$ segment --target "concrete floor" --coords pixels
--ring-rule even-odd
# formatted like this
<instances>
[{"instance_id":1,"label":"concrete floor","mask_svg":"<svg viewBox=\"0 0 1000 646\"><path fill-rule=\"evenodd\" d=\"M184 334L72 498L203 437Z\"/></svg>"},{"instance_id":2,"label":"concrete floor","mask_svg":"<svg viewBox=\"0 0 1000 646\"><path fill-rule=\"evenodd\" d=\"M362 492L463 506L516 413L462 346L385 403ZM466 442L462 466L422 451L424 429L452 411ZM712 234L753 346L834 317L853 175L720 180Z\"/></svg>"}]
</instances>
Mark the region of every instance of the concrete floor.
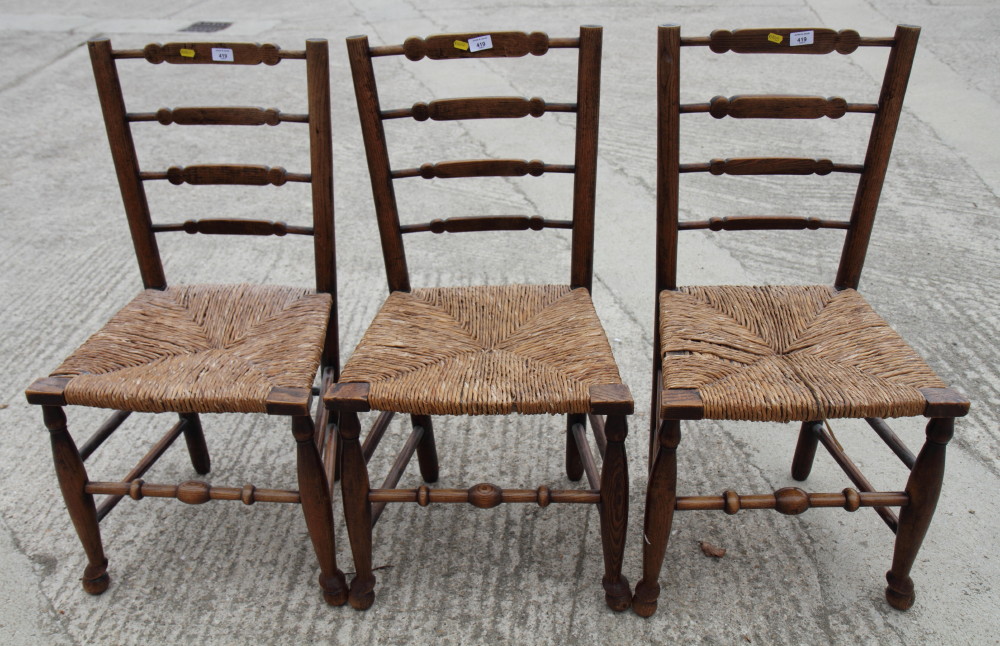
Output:
<instances>
[{"instance_id":1,"label":"concrete floor","mask_svg":"<svg viewBox=\"0 0 1000 646\"><path fill-rule=\"evenodd\" d=\"M759 0L755 2L607 3L553 0L487 5L446 0L349 2L192 1L152 7L145 3L39 0L29 5L0 0L0 147L0 281L5 305L0 311L0 428L0 572L0 643L19 644L551 643L998 644L998 523L1000 364L998 300L1000 159L994 122L1000 100L1000 14L991 0ZM892 538L873 512L812 511L792 519L768 512L678 514L663 572L660 611L649 620L606 610L595 508L504 506L486 512L455 505L390 507L376 530L377 605L367 613L324 606L314 582L317 569L298 508L215 504L195 508L163 500L126 501L101 525L114 581L103 597L89 597L78 586L84 558L59 495L39 411L25 403L22 389L55 366L140 288L84 43L105 34L120 48L192 38L178 31L195 21L233 21L216 39L273 42L293 49L309 36L331 40L342 343L347 356L385 295L384 276L343 38L364 32L374 44L399 43L408 36L477 29L541 31L570 37L581 23L605 25L594 298L637 404L629 444L632 491L626 575L639 580L651 344L655 144L655 26L676 21L688 35L744 26L829 26L888 36L898 21L924 28L861 288L871 302L974 407L952 441L942 502L913 573L919 599L908 613L893 611L881 598ZM562 422L546 418L498 418L437 425L444 488L487 481L510 487L568 486L562 469ZM683 239L681 283L830 282L835 272L839 232L691 234ZM409 252L414 285L566 281L568 236L550 232L531 235L415 236ZM792 425L700 423L687 426L679 454L681 493L764 492L794 484L787 473L796 431ZM378 60L377 73L389 83L385 107L481 91L571 101L573 56L560 55L555 78L534 70L530 60L478 62L461 69ZM684 161L723 156L802 154L858 160L864 149L865 117L818 124L736 124L694 117L685 124ZM241 242L236 263L217 240L176 235L160 241L171 282L239 280L308 284L311 270L306 243L272 239ZM778 76L762 61L748 63L741 88L716 84L717 65L691 55L684 88L691 98L756 91L833 95L874 102L885 53L825 57L820 77L797 61ZM470 157L571 158L572 118L524 121L525 141L494 141L501 124L437 125L432 143L418 142L422 129L392 124L388 136L398 164ZM206 416L205 429L214 460L211 483L295 488L292 440L279 419ZM405 219L478 210L565 216L565 182L545 180L398 183ZM682 214L801 211L838 214L850 206L851 182L831 203L828 178L798 178L778 183L713 178L684 185ZM137 110L205 102L301 108L300 78L284 79L264 93L237 99L266 69L161 94L173 69L135 67L150 77L125 82ZM153 142L139 147L143 165L244 160L247 141L220 143L172 128L188 156L170 155L154 126L142 126ZM837 422L837 436L880 488L901 489L906 472L862 424ZM141 454L168 420L149 415L130 421L87 466L95 480L121 477L126 467L116 456ZM278 213L280 191L250 203L226 191L206 208L217 215L305 218L306 192L295 194L297 214ZM154 216L183 217L207 192L150 187ZM145 478L153 482L179 481L195 477L182 448L174 448ZM265 164L302 167L305 157L287 154L286 130L264 132ZM824 455L807 484L813 491L837 491L850 484ZM101 417L95 411L69 410L70 425L81 438ZM912 447L922 442L921 419L893 424ZM353 569L337 501L341 568ZM727 548L722 560L701 555L699 540ZM387 447L373 462L373 474L384 473L392 458ZM467 199L454 212L437 210L452 197ZM840 136L811 145L823 126ZM403 428L396 425L385 443L401 443ZM420 477L411 468L401 484L415 487ZM729 199L715 195L720 187L737 189Z\"/></svg>"}]
</instances>

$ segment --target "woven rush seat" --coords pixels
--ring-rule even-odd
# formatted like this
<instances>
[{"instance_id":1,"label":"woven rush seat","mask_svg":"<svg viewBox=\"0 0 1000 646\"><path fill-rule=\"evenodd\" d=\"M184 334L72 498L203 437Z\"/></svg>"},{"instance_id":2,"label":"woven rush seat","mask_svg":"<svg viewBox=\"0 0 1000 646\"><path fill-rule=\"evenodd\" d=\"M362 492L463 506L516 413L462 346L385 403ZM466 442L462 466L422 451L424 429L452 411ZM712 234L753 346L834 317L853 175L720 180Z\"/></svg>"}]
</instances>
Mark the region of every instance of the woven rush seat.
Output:
<instances>
[{"instance_id":1,"label":"woven rush seat","mask_svg":"<svg viewBox=\"0 0 1000 646\"><path fill-rule=\"evenodd\" d=\"M388 297L341 374L341 382L370 382L369 402L373 408L430 415L490 415L514 413L587 413L590 409L588 389L592 385L622 383L612 352L587 290L555 285L507 285L417 289L412 292L394 292Z\"/></svg>"},{"instance_id":2,"label":"woven rush seat","mask_svg":"<svg viewBox=\"0 0 1000 646\"><path fill-rule=\"evenodd\" d=\"M707 418L761 421L807 421L843 417L893 417L922 415L927 400L918 389L946 387L931 369L855 290L818 286L701 286L662 291L660 298L664 389L698 389Z\"/></svg>"},{"instance_id":3,"label":"woven rush seat","mask_svg":"<svg viewBox=\"0 0 1000 646\"><path fill-rule=\"evenodd\" d=\"M273 388L311 389L320 361L331 304L331 296L292 286L244 285L195 285L143 291L79 348L50 376L71 378L65 389L66 403L145 412L266 412L266 398Z\"/></svg>"}]
</instances>

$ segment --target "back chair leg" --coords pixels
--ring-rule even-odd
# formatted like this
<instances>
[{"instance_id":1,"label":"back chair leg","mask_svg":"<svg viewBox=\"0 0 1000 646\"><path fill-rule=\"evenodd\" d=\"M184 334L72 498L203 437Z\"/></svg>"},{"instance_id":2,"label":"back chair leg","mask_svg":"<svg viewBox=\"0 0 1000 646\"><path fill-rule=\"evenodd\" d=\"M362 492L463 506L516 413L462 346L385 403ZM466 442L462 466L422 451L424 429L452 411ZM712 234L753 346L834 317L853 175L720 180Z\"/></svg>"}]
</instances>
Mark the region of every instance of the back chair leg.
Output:
<instances>
[{"instance_id":1,"label":"back chair leg","mask_svg":"<svg viewBox=\"0 0 1000 646\"><path fill-rule=\"evenodd\" d=\"M77 448L68 431L65 413L60 406L42 406L44 422L50 434L55 469L65 503L88 559L88 564L81 580L83 589L90 594L97 595L103 593L109 586L110 578L106 571L108 562L104 553L93 495L85 492L88 476Z\"/></svg>"},{"instance_id":2,"label":"back chair leg","mask_svg":"<svg viewBox=\"0 0 1000 646\"><path fill-rule=\"evenodd\" d=\"M411 415L411 422L414 427L419 426L423 428L423 433L416 449L419 469L424 482L433 483L438 481L439 473L438 459L431 417L427 415Z\"/></svg>"},{"instance_id":3,"label":"back chair leg","mask_svg":"<svg viewBox=\"0 0 1000 646\"><path fill-rule=\"evenodd\" d=\"M601 476L600 520L605 569L603 584L606 594L606 604L614 611L626 611L631 606L631 591L627 579L621 574L628 520L628 495L629 481L624 441L628 433L626 416L621 414L609 414L606 420L605 431L607 442Z\"/></svg>"},{"instance_id":4,"label":"back chair leg","mask_svg":"<svg viewBox=\"0 0 1000 646\"><path fill-rule=\"evenodd\" d=\"M927 423L925 444L918 455L905 488L910 503L901 508L891 569L886 574L887 581L886 598L890 605L899 610L908 610L913 604L915 599L914 586L909 574L932 518L939 498L944 472L947 443L951 440L954 429L954 418L933 418Z\"/></svg>"},{"instance_id":5,"label":"back chair leg","mask_svg":"<svg viewBox=\"0 0 1000 646\"><path fill-rule=\"evenodd\" d=\"M179 417L187 422L183 432L193 466L197 473L203 475L208 474L211 469L211 462L199 416L197 413L180 413Z\"/></svg>"},{"instance_id":6,"label":"back chair leg","mask_svg":"<svg viewBox=\"0 0 1000 646\"><path fill-rule=\"evenodd\" d=\"M572 430L573 424L586 424L586 414L568 414L566 428L566 471L568 479L575 482L580 480L584 473L584 467L581 453L581 449L578 445Z\"/></svg>"},{"instance_id":7,"label":"back chair leg","mask_svg":"<svg viewBox=\"0 0 1000 646\"><path fill-rule=\"evenodd\" d=\"M309 534L320 565L319 583L326 603L336 606L342 605L347 601L348 591L345 575L337 566L332 506L329 485L314 439L315 429L311 416L294 416L292 420L292 431L297 444L297 468L301 503Z\"/></svg>"},{"instance_id":8,"label":"back chair leg","mask_svg":"<svg viewBox=\"0 0 1000 646\"><path fill-rule=\"evenodd\" d=\"M351 583L349 603L356 610L367 610L374 601L374 587L376 579L372 572L372 510L368 494L370 490L367 468L359 441L360 421L355 412L341 412L339 429L343 454L341 480L345 518L355 565L356 574Z\"/></svg>"},{"instance_id":9,"label":"back chair leg","mask_svg":"<svg viewBox=\"0 0 1000 646\"><path fill-rule=\"evenodd\" d=\"M660 587L658 581L671 529L676 499L676 487L677 473L676 450L681 437L679 420L664 420L660 423L652 469L647 487L644 521L643 576L637 585L632 605L634 611L641 616L649 618L656 610Z\"/></svg>"},{"instance_id":10,"label":"back chair leg","mask_svg":"<svg viewBox=\"0 0 1000 646\"><path fill-rule=\"evenodd\" d=\"M808 421L801 424L798 439L791 466L791 476L798 481L803 481L807 479L811 471L819 442L819 436L823 428L823 421Z\"/></svg>"}]
</instances>

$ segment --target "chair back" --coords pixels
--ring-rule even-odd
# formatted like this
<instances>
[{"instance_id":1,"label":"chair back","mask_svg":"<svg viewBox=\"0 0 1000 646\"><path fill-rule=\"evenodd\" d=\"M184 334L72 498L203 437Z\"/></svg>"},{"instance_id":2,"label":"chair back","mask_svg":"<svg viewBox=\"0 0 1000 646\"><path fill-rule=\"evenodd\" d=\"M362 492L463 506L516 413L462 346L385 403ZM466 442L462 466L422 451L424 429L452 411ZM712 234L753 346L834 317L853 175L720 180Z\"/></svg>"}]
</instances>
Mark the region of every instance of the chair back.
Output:
<instances>
[{"instance_id":1,"label":"chair back","mask_svg":"<svg viewBox=\"0 0 1000 646\"><path fill-rule=\"evenodd\" d=\"M774 29L716 30L708 37L681 37L679 25L662 25L658 34L658 70L657 291L677 288L677 232L704 228L715 231L764 230L845 229L846 233L835 284L838 289L857 288L861 274L919 34L919 27L899 25L891 38L862 37L854 30L808 29ZM788 95L784 94L717 96L704 103L680 104L680 48L706 47L715 54L775 54L796 55L851 54L860 48L877 47L890 49L878 103L852 103L840 97ZM679 163L679 115L699 112L720 119L837 119L853 113L874 114L865 158L862 163L844 163L827 159L780 157L759 157L718 159L697 163ZM833 173L857 174L859 179L849 220L800 215L739 215L680 222L678 218L679 177L683 173L708 173L715 175L827 175Z\"/></svg>"},{"instance_id":2,"label":"chair back","mask_svg":"<svg viewBox=\"0 0 1000 646\"><path fill-rule=\"evenodd\" d=\"M594 217L602 28L584 25L578 38L551 38L541 32L488 32L434 35L427 38L408 38L402 45L370 47L366 35L348 38L347 43L390 291L410 291L410 281L402 235L420 232L449 233L480 231L537 230L551 228L572 229L571 286L591 288L592 276ZM563 48L578 49L577 99L575 103L553 103L538 97L466 97L417 102L410 107L381 109L372 58L400 55L411 61L538 56ZM551 112L576 113L575 156L573 164L553 164L539 160L505 159L445 160L409 168L392 169L382 122L393 119L445 121L476 119L517 119L530 115L536 118ZM537 176L547 173L573 173L572 219L551 219L536 215L475 215L433 220L417 224L401 225L393 184L395 180L414 178L434 179Z\"/></svg>"}]
</instances>

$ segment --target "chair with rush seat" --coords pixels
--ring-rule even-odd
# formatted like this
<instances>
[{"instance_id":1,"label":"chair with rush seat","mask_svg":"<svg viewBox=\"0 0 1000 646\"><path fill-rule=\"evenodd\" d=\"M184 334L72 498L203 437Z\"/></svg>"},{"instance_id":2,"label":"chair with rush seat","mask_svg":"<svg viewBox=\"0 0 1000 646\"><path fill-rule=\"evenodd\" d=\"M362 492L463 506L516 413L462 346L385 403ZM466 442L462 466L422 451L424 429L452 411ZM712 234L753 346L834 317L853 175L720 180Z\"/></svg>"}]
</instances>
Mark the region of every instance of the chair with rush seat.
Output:
<instances>
[{"instance_id":1,"label":"chair with rush seat","mask_svg":"<svg viewBox=\"0 0 1000 646\"><path fill-rule=\"evenodd\" d=\"M325 40L308 40L304 51L286 51L275 46L240 43L185 43L151 44L140 50L114 50L106 38L88 42L102 109L144 289L48 377L34 382L26 392L29 403L40 405L51 440L58 482L89 562L82 579L84 590L97 595L108 589L109 578L99 523L122 498L165 497L196 505L213 500L300 503L321 569L319 580L325 600L333 606L346 602L347 585L336 563L329 477L336 451L334 431L322 404L312 418L313 384L319 369L323 385L336 381L339 366L336 298L328 46ZM179 65L297 65L288 59L304 60L308 94L308 114L292 114L252 107L180 107L149 112L126 112L118 70L119 61L128 59ZM195 471L208 474L210 462L199 413L263 413L290 417L296 448L299 491L211 485L193 480L176 485L143 482L142 476L180 435L184 435ZM155 235L181 231L193 234L312 236L315 261L316 289L250 284L167 285ZM254 126L298 122L286 127L300 128L312 162L308 173L290 173L279 167L237 164L174 166L164 171L140 171L131 124L144 121L185 126ZM175 223L152 223L143 182L165 180L176 185L281 185L287 182L311 183L312 226L293 226L273 221L205 218ZM179 420L121 481L91 481L84 464L85 460L134 412L176 413ZM67 428L64 405L114 409L107 421L78 449ZM98 507L93 496L107 495ZM325 468L320 452L328 454Z\"/></svg>"},{"instance_id":2,"label":"chair with rush seat","mask_svg":"<svg viewBox=\"0 0 1000 646\"><path fill-rule=\"evenodd\" d=\"M942 483L946 445L953 433L954 418L965 415L970 403L948 387L856 292L891 149L920 28L900 25L892 38L861 38L856 31L820 29L757 29L713 32L710 37L681 37L679 25L659 27L658 64L658 149L656 285L657 293L650 448L651 470L646 499L643 571L632 606L642 616L654 614L660 589L658 579L675 510L712 509L734 514L741 509L773 509L792 516L812 507L874 508L897 537L885 597L894 608L907 609L915 600L910 571L934 511ZM794 486L763 495L677 496L677 453L681 421L698 419L801 422L791 473L800 482L809 475L817 446L822 443L855 486L838 493L807 493ZM717 96L707 103L679 104L680 48L706 46L717 54L850 54L860 47L883 47L890 52L878 104L850 103L839 97L768 95ZM678 231L701 229L716 231L819 228L845 229L846 237L834 286L676 286ZM683 113L709 113L717 119L798 119L839 118L847 113L874 113L864 164L834 163L827 159L779 158L715 159L708 163L679 164L679 120ZM849 221L800 216L740 216L678 221L679 173L707 172L717 175L793 175L854 173L860 176ZM863 418L911 471L903 491L878 492L845 453L828 426L830 418ZM926 443L916 457L887 426L884 417L927 416ZM888 507L901 506L898 518Z\"/></svg>"},{"instance_id":3,"label":"chair with rush seat","mask_svg":"<svg viewBox=\"0 0 1000 646\"><path fill-rule=\"evenodd\" d=\"M621 381L610 347L591 300L600 61L602 28L582 27L579 38L549 38L545 33L489 32L409 38L400 46L370 47L366 36L348 38L348 47L367 154L390 294L344 368L341 380L326 392L326 404L339 419L343 451L341 480L348 530L357 573L351 584L350 604L361 610L373 603L372 528L387 502L466 502L483 509L506 503L598 503L605 565L604 585L608 606L619 611L629 607L631 592L621 570L627 514L628 478L625 457L626 416L633 408L631 394ZM416 452L423 481L436 482L438 465L431 419L433 415L503 415L512 413L566 415L566 470L571 481L587 476L590 490L506 489L485 482L467 489L396 488L404 468ZM474 232L558 228L572 229L570 281L564 285L502 285L411 289L402 240L404 234ZM451 59L456 68L468 64L454 59L540 56L560 48L578 49L577 103L549 103L540 98L486 97L437 100L384 111L379 104L372 58L401 55L412 61ZM382 121L387 119L442 120L541 117L548 112L576 113L575 162L570 166L512 159L446 161L409 169L391 169ZM536 216L477 216L437 219L425 224L401 225L393 187L394 179L535 176L545 173L573 173L572 220L551 220ZM413 429L381 488L370 488L367 464L394 412L410 414ZM381 410L362 448L358 412ZM589 418L604 466L599 473L585 432Z\"/></svg>"}]
</instances>

